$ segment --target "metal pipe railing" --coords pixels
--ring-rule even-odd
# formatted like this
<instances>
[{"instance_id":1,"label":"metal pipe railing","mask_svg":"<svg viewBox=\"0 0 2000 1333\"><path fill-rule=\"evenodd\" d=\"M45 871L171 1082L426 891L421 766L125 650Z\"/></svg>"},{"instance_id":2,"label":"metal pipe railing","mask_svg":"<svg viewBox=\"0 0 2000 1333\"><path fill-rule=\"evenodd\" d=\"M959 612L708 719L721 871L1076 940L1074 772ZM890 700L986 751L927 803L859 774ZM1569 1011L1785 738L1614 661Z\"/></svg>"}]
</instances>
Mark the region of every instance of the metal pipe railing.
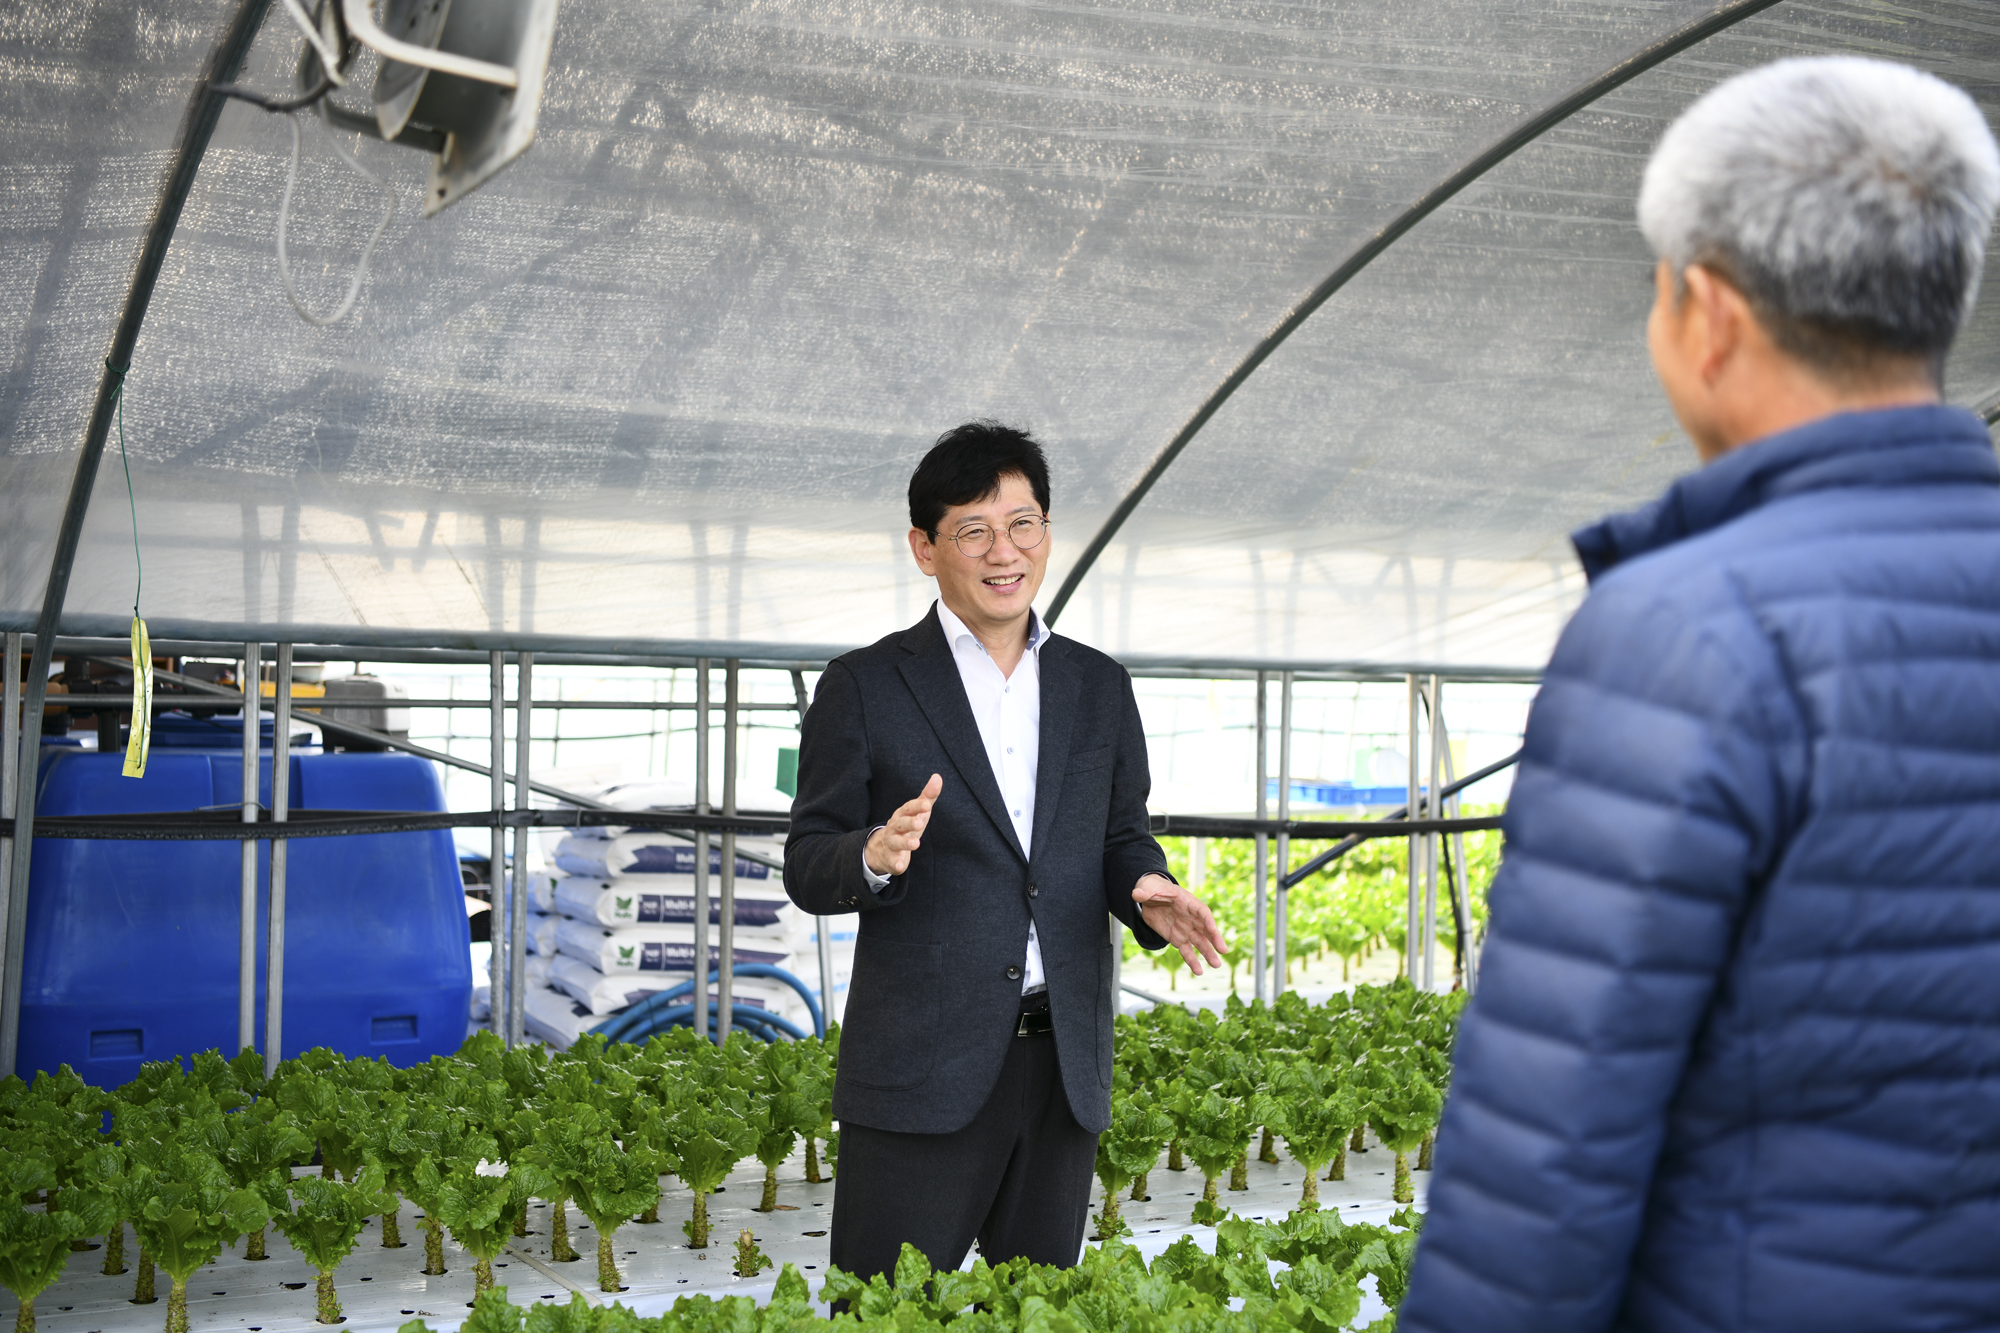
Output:
<instances>
[{"instance_id":1,"label":"metal pipe railing","mask_svg":"<svg viewBox=\"0 0 2000 1333\"><path fill-rule=\"evenodd\" d=\"M720 899L719 910L717 1011L719 1018L718 1042L727 1040L731 1026L734 966L733 939L735 907L737 832L730 828L721 834ZM735 659L725 660L724 748L723 765L723 815L733 816L737 809L740 678L740 663ZM706 964L699 956L696 961L697 970Z\"/></svg>"},{"instance_id":2,"label":"metal pipe railing","mask_svg":"<svg viewBox=\"0 0 2000 1333\"><path fill-rule=\"evenodd\" d=\"M273 1076L282 1057L283 1011L288 840L272 838L270 848L269 899L266 936L266 1011L264 1065L266 1078ZM280 642L276 648L271 818L274 826L288 823L290 791L290 751L292 645ZM247 710L244 729L251 730Z\"/></svg>"},{"instance_id":3,"label":"metal pipe railing","mask_svg":"<svg viewBox=\"0 0 2000 1333\"><path fill-rule=\"evenodd\" d=\"M1268 854L1268 833L1260 831L1252 833L1254 862L1253 883L1253 944L1251 968L1254 999L1266 1000ZM1267 814L1268 756L1267 675L1260 671L1257 676L1255 695L1255 748L1256 816L1261 823Z\"/></svg>"},{"instance_id":4,"label":"metal pipe railing","mask_svg":"<svg viewBox=\"0 0 2000 1333\"><path fill-rule=\"evenodd\" d=\"M520 1044L525 1037L526 878L530 847L530 831L526 825L515 825L511 874L507 877L508 925L506 944L508 953L507 1024L505 1039L509 1047ZM534 654L522 651L516 657L516 754L514 781L514 809L526 811L531 803L530 757L534 701L532 683Z\"/></svg>"},{"instance_id":5,"label":"metal pipe railing","mask_svg":"<svg viewBox=\"0 0 2000 1333\"><path fill-rule=\"evenodd\" d=\"M1396 835L1408 824L1409 806L1403 806L1391 811L1380 819L1343 831L1341 842L1321 853L1286 876L1287 887L1295 886L1363 842L1376 837ZM1447 783L1443 795L1448 798L1517 764L1522 756L1518 751L1459 780ZM1498 827L1498 819L1448 819L1434 822L1447 826L1446 832L1466 832ZM1330 830L1335 826L1329 821L1319 821L1315 827ZM1176 827L1185 828L1184 818ZM1155 827L1155 833L1165 831Z\"/></svg>"},{"instance_id":6,"label":"metal pipe railing","mask_svg":"<svg viewBox=\"0 0 2000 1333\"><path fill-rule=\"evenodd\" d=\"M0 685L0 710L4 710L4 721L0 721L0 812L12 816L17 808L16 784L26 762L21 735L23 634L11 631L4 634L5 676ZM0 923L7 920L12 899L11 882L14 869L12 837L0 837ZM11 1072L11 1067L0 1068L0 1075ZM5 957L5 945L0 943L0 957Z\"/></svg>"},{"instance_id":7,"label":"metal pipe railing","mask_svg":"<svg viewBox=\"0 0 2000 1333\"><path fill-rule=\"evenodd\" d=\"M375 711L386 709L433 709L458 711L488 708L490 701L478 699L342 699L294 691L291 697L297 710L317 713L322 710ZM684 701L600 700L534 700L536 710L609 711L695 711L695 703ZM135 696L128 694L66 694L49 696L47 706L63 706L75 711L130 711L135 705ZM151 696L151 708L156 712L201 705L201 699L185 694L156 694ZM741 712L796 712L796 703L744 702L738 707ZM508 708L518 707L518 700L504 700ZM156 677L165 679L172 673L156 672Z\"/></svg>"},{"instance_id":8,"label":"metal pipe railing","mask_svg":"<svg viewBox=\"0 0 2000 1333\"><path fill-rule=\"evenodd\" d=\"M505 653L496 650L489 655L489 781L491 805L496 816L490 827L488 880L489 1006L489 1030L504 1042L507 1035L507 998L511 974L508 942L512 939L506 864L505 821L500 817L506 801L504 766L506 701L505 696Z\"/></svg>"},{"instance_id":9,"label":"metal pipe railing","mask_svg":"<svg viewBox=\"0 0 2000 1333\"><path fill-rule=\"evenodd\" d=\"M1412 830L1406 841L1406 868L1407 890L1405 920L1404 973L1414 984L1421 965L1420 836ZM1406 809L1415 817L1421 810L1421 775L1419 755L1420 713L1420 676L1412 672L1406 678L1408 718L1407 779Z\"/></svg>"},{"instance_id":10,"label":"metal pipe railing","mask_svg":"<svg viewBox=\"0 0 2000 1333\"><path fill-rule=\"evenodd\" d=\"M325 732L370 741L384 748L412 754L483 776L491 776L493 768L358 724L316 715L311 724ZM272 707L274 701L259 698L178 673L155 669L155 678L186 686L193 694L235 703L240 707L247 697L258 708ZM585 810L613 810L607 803L539 781L532 781L528 784L531 791ZM782 861L746 848L738 855L754 863L782 871ZM92 658L111 665L129 666L129 662L106 658ZM664 828L679 837L681 828Z\"/></svg>"},{"instance_id":11,"label":"metal pipe railing","mask_svg":"<svg viewBox=\"0 0 2000 1333\"><path fill-rule=\"evenodd\" d=\"M709 922L710 918L708 884L710 842L708 832L702 829L695 837L693 958L695 1029L702 1038L710 1037L706 960L708 956ZM703 816L710 812L709 791L710 739L710 662L705 657L696 664L696 752L695 811Z\"/></svg>"},{"instance_id":12,"label":"metal pipe railing","mask_svg":"<svg viewBox=\"0 0 2000 1333\"><path fill-rule=\"evenodd\" d=\"M256 1041L256 974L258 883L258 850L256 842L246 840L240 848L239 887L238 1051L255 1047ZM242 730L240 753L241 807L240 822L248 826L257 823L260 806L260 728L246 724ZM261 674L262 644L253 642L242 645L242 681L256 682Z\"/></svg>"},{"instance_id":13,"label":"metal pipe railing","mask_svg":"<svg viewBox=\"0 0 2000 1333\"><path fill-rule=\"evenodd\" d=\"M1287 886L1283 878L1289 867L1290 837L1281 830L1275 837L1275 861L1272 998L1282 994L1288 967ZM1293 677L1289 671L1281 674L1280 699L1278 820L1282 824L1290 819L1291 754L1293 717Z\"/></svg>"}]
</instances>

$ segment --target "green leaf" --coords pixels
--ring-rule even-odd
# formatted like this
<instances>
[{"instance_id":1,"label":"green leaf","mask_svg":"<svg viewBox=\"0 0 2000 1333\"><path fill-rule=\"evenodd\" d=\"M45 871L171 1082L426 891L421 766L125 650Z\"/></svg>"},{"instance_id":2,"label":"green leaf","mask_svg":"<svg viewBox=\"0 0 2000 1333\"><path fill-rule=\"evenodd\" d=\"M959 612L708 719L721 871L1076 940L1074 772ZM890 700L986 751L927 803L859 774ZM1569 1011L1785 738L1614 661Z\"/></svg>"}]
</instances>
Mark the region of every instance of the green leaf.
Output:
<instances>
[{"instance_id":1,"label":"green leaf","mask_svg":"<svg viewBox=\"0 0 2000 1333\"><path fill-rule=\"evenodd\" d=\"M539 1303L526 1309L525 1333L597 1333L601 1320L598 1308L592 1306L581 1292L573 1291L568 1303Z\"/></svg>"},{"instance_id":2,"label":"green leaf","mask_svg":"<svg viewBox=\"0 0 2000 1333\"><path fill-rule=\"evenodd\" d=\"M31 1300L60 1276L68 1260L70 1242L98 1232L108 1226L113 1213L109 1192L73 1187L65 1192L65 1208L55 1213L31 1209L19 1202L29 1191L49 1188L55 1180L46 1158L26 1157L16 1151L0 1149L0 1192L7 1196L0 1204L0 1283L23 1301Z\"/></svg>"},{"instance_id":3,"label":"green leaf","mask_svg":"<svg viewBox=\"0 0 2000 1333\"><path fill-rule=\"evenodd\" d=\"M732 1099L720 1094L715 1101L690 1101L678 1109L667 1125L674 1172L692 1189L705 1193L714 1191L736 1164L755 1150L757 1134L739 1093Z\"/></svg>"},{"instance_id":4,"label":"green leaf","mask_svg":"<svg viewBox=\"0 0 2000 1333\"><path fill-rule=\"evenodd\" d=\"M316 1176L299 1177L290 1186L295 1203L290 1213L280 1213L271 1220L291 1244L320 1272L331 1274L351 1251L369 1218L395 1207L395 1196L386 1189L382 1167L371 1163L361 1170L354 1181L347 1183Z\"/></svg>"},{"instance_id":5,"label":"green leaf","mask_svg":"<svg viewBox=\"0 0 2000 1333\"><path fill-rule=\"evenodd\" d=\"M460 1327L460 1333L521 1333L525 1320L525 1312L509 1303L506 1286L493 1286L475 1298L473 1311Z\"/></svg>"},{"instance_id":6,"label":"green leaf","mask_svg":"<svg viewBox=\"0 0 2000 1333\"><path fill-rule=\"evenodd\" d=\"M900 1300L921 1299L932 1272L931 1264L925 1255L909 1242L903 1242L893 1273L893 1289Z\"/></svg>"},{"instance_id":7,"label":"green leaf","mask_svg":"<svg viewBox=\"0 0 2000 1333\"><path fill-rule=\"evenodd\" d=\"M143 1178L151 1187L151 1197L127 1217L142 1243L160 1267L181 1282L219 1254L221 1249L268 1222L272 1209L257 1192L234 1186L219 1162L207 1153L167 1144L148 1163Z\"/></svg>"},{"instance_id":8,"label":"green leaf","mask_svg":"<svg viewBox=\"0 0 2000 1333\"><path fill-rule=\"evenodd\" d=\"M475 1256L490 1261L504 1248L512 1227L512 1209L519 1196L520 1183L509 1175L479 1175L476 1163L460 1161L446 1175L437 1197L436 1215L458 1243Z\"/></svg>"}]
</instances>

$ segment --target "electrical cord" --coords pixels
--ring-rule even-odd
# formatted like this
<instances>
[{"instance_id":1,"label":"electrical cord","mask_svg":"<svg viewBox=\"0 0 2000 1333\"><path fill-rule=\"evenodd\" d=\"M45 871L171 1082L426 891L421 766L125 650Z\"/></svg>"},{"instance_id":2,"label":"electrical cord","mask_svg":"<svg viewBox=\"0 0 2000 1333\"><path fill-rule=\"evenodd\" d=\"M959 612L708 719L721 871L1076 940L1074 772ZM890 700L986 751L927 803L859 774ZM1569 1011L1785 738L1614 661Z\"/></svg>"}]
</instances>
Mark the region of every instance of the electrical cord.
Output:
<instances>
[{"instance_id":1,"label":"electrical cord","mask_svg":"<svg viewBox=\"0 0 2000 1333\"><path fill-rule=\"evenodd\" d=\"M287 112L292 130L293 148L280 210L277 234L277 254L279 270L285 295L302 319L315 326L325 327L339 322L351 312L358 298L374 248L397 212L394 188L385 180L368 169L334 137L321 118L318 123L336 154L356 172L380 188L385 198L385 213L363 248L345 298L331 314L320 316L309 310L297 292L288 261L287 242L288 223L302 150L302 137L296 112Z\"/></svg>"},{"instance_id":2,"label":"electrical cord","mask_svg":"<svg viewBox=\"0 0 2000 1333\"><path fill-rule=\"evenodd\" d=\"M313 106L332 92L336 84L323 70L317 85L306 93L294 98L279 98L236 84L213 84L210 89L214 94L242 101L273 113L289 113Z\"/></svg>"},{"instance_id":3,"label":"electrical cord","mask_svg":"<svg viewBox=\"0 0 2000 1333\"><path fill-rule=\"evenodd\" d=\"M346 82L340 71L343 62L319 27L314 16L308 15L301 0L283 0L285 9L319 57L323 70L336 86Z\"/></svg>"},{"instance_id":4,"label":"electrical cord","mask_svg":"<svg viewBox=\"0 0 2000 1333\"><path fill-rule=\"evenodd\" d=\"M317 26L314 17L307 14L301 0L283 0L287 11L303 32L320 69L319 77L309 90L295 97L285 98L233 83L211 84L211 91L218 95L242 101L273 113L288 113L314 105L346 81L342 71L352 54L353 44L340 24L337 8L332 16L336 31L336 42L331 44ZM326 13L325 2L321 0L318 13Z\"/></svg>"},{"instance_id":5,"label":"electrical cord","mask_svg":"<svg viewBox=\"0 0 2000 1333\"><path fill-rule=\"evenodd\" d=\"M135 558L134 618L139 616L139 605L143 582L143 568L136 515L136 499L131 479L123 425L123 396L129 364L123 367L115 366L107 356L104 362L106 368L118 378L115 393L117 409L117 426L121 457L128 490L128 503L131 509Z\"/></svg>"}]
</instances>

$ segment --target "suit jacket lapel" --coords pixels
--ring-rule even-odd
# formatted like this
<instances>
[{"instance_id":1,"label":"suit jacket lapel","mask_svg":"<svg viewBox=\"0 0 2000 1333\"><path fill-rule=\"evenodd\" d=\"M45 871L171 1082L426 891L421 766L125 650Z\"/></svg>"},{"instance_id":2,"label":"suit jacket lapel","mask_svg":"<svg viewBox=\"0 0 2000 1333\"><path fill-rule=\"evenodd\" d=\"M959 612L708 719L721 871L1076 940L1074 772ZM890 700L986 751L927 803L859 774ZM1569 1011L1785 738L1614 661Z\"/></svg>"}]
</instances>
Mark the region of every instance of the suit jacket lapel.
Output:
<instances>
[{"instance_id":1,"label":"suit jacket lapel","mask_svg":"<svg viewBox=\"0 0 2000 1333\"><path fill-rule=\"evenodd\" d=\"M1009 847L1022 855L949 644L934 611L904 635L904 644L912 653L901 665L901 673L963 782L979 802Z\"/></svg>"},{"instance_id":2,"label":"suit jacket lapel","mask_svg":"<svg viewBox=\"0 0 2000 1333\"><path fill-rule=\"evenodd\" d=\"M1073 736L1080 685L1077 672L1069 659L1066 640L1051 637L1041 650L1038 663L1040 686L1040 724L1032 844L1037 850L1048 846L1059 805Z\"/></svg>"}]
</instances>

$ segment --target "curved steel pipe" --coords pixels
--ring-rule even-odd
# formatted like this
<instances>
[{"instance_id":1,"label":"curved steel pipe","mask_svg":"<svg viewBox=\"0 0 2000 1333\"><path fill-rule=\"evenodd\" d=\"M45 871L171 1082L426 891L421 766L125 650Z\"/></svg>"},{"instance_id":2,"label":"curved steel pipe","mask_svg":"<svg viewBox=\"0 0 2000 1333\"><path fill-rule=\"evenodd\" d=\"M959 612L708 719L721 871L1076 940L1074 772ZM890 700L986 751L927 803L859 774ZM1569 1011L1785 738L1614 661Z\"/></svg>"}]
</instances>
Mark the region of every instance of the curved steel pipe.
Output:
<instances>
[{"instance_id":1,"label":"curved steel pipe","mask_svg":"<svg viewBox=\"0 0 2000 1333\"><path fill-rule=\"evenodd\" d=\"M85 517L122 383L178 221L226 99L213 88L234 80L268 10L270 0L243 0L209 57L186 111L170 173L147 232L121 317L115 329L65 505L39 615L26 687L26 709L20 744L15 811L17 829L0 918L5 924L4 953L0 953L0 1075L15 1072L36 780L48 670Z\"/></svg>"},{"instance_id":2,"label":"curved steel pipe","mask_svg":"<svg viewBox=\"0 0 2000 1333\"><path fill-rule=\"evenodd\" d=\"M1538 112L1442 181L1365 242L1291 310L1210 395L1162 451L1092 539L1063 582L1043 619L1052 627L1105 548L1155 484L1226 401L1306 319L1405 233L1488 171L1566 119L1636 77L1686 49L1775 4L1779 0L1733 0L1632 55Z\"/></svg>"}]
</instances>

